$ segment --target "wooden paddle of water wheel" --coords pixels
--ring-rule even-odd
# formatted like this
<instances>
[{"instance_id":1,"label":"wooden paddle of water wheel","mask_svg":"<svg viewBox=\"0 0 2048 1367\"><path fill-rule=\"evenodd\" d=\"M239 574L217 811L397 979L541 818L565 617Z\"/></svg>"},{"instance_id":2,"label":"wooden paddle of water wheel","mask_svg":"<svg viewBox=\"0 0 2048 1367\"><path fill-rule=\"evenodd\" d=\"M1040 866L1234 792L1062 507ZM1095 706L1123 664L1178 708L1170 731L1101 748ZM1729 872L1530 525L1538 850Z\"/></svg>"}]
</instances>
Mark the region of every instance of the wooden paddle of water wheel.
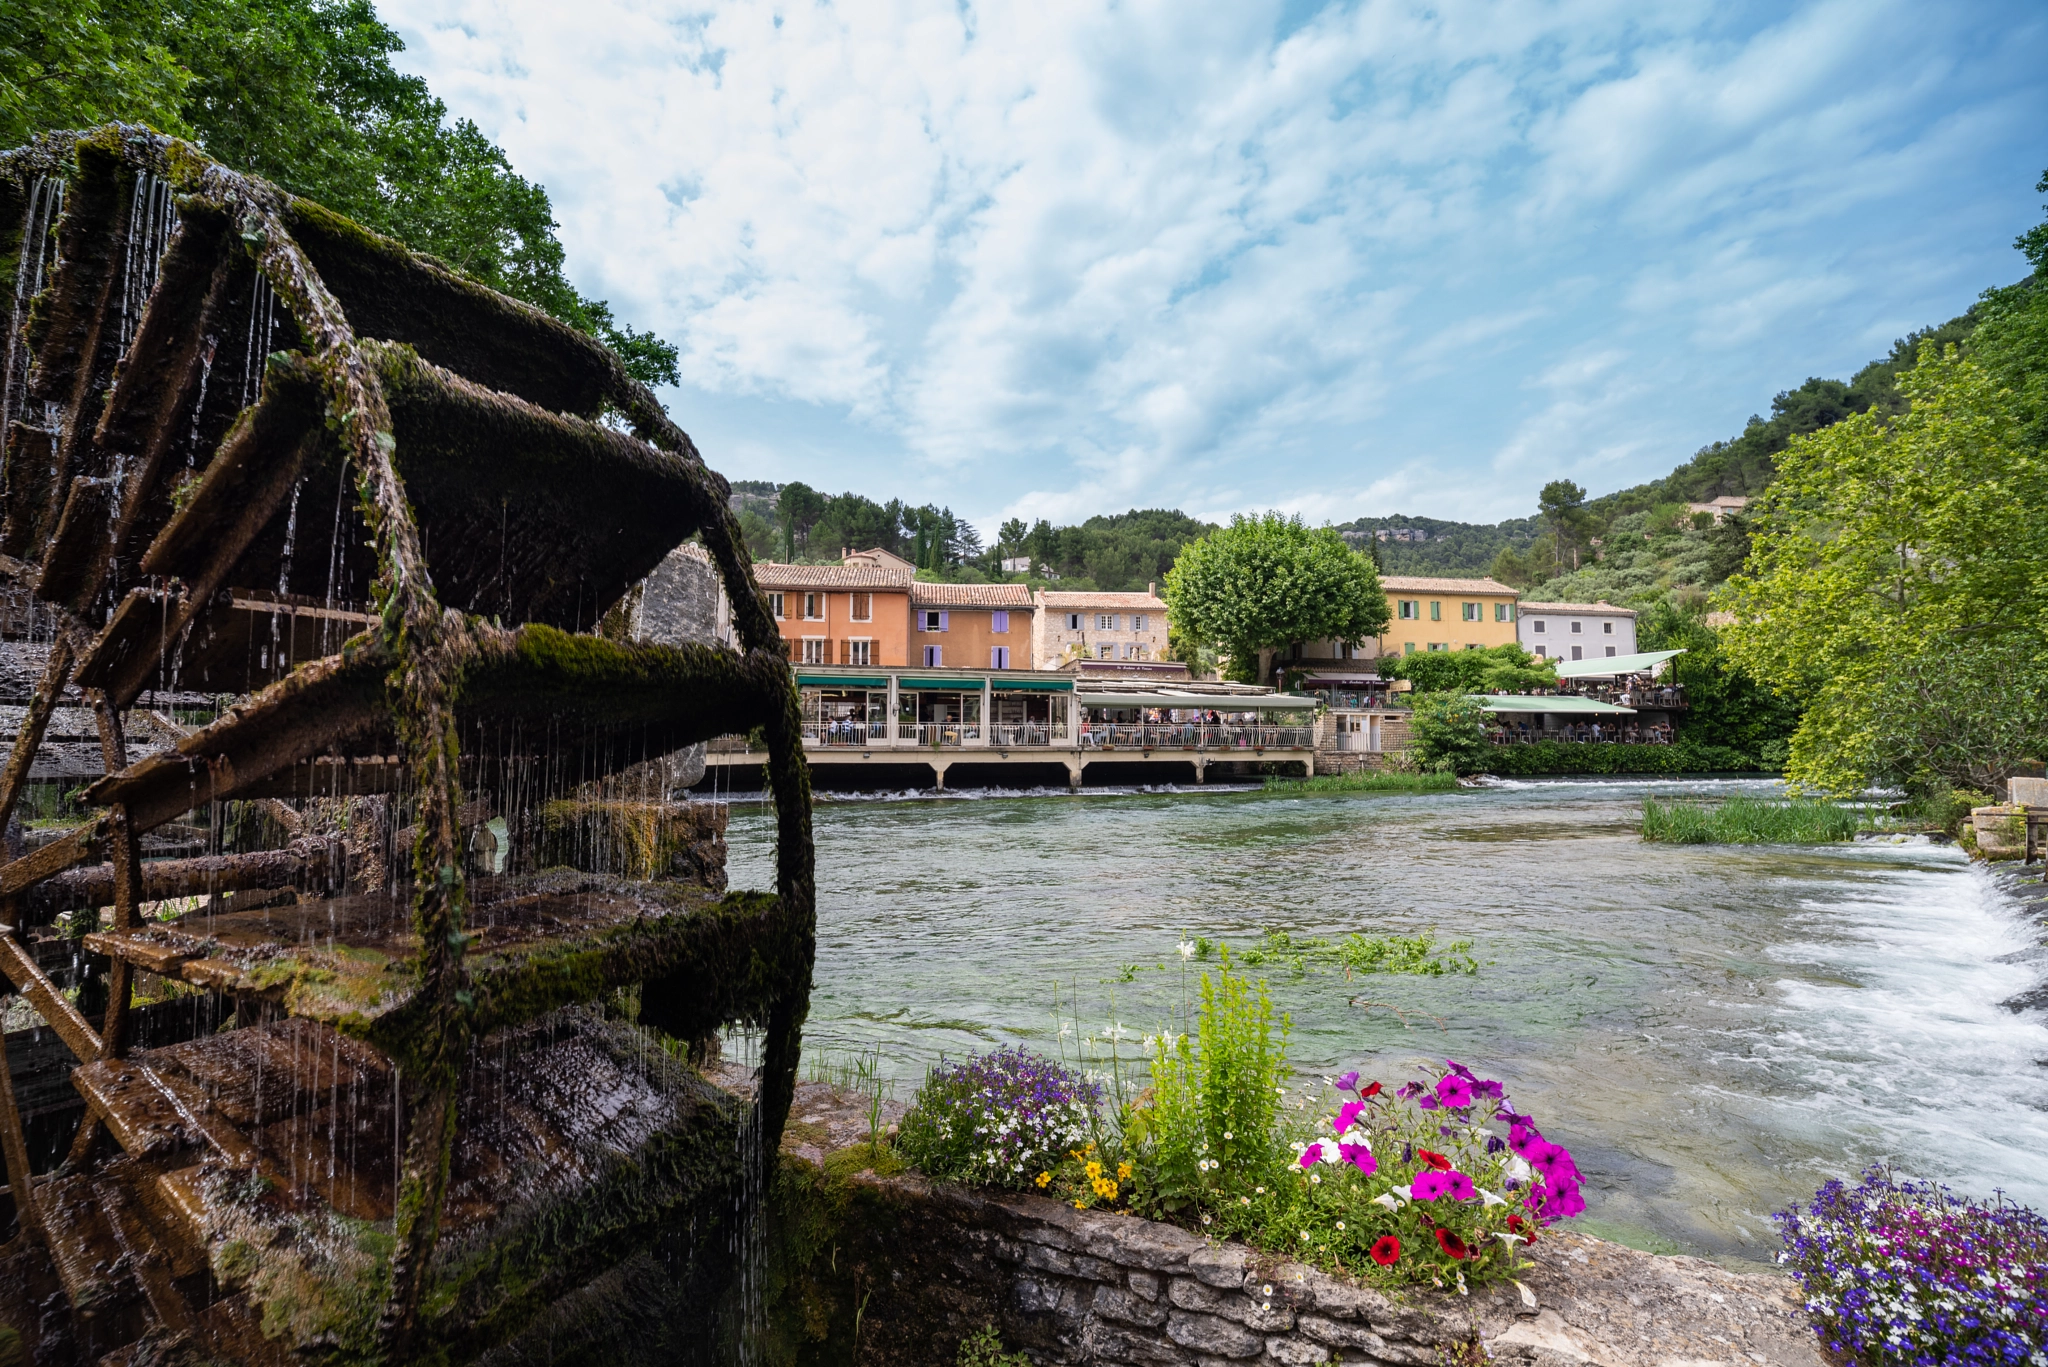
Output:
<instances>
[{"instance_id":1,"label":"wooden paddle of water wheel","mask_svg":"<svg viewBox=\"0 0 2048 1367\"><path fill-rule=\"evenodd\" d=\"M566 1361L632 1268L715 1299L793 1090L815 938L808 788L792 677L717 475L612 354L590 339L325 210L143 128L112 126L0 155L0 314L6 317L0 616L41 667L0 782L0 961L31 1067L0 1066L0 1141L14 1236L0 1251L0 1334L35 1362L522 1360L536 1332ZM777 823L775 893L724 892L715 820L645 784L653 762L704 739L758 730L767 740ZM692 535L716 568L740 647L649 644L604 629L606 611ZM733 1025L758 1032L754 1103L709 1084L690 1060ZM86 762L95 774L65 820L11 823L32 783ZM84 1101L70 1134L31 1126L59 1079Z\"/></svg>"}]
</instances>

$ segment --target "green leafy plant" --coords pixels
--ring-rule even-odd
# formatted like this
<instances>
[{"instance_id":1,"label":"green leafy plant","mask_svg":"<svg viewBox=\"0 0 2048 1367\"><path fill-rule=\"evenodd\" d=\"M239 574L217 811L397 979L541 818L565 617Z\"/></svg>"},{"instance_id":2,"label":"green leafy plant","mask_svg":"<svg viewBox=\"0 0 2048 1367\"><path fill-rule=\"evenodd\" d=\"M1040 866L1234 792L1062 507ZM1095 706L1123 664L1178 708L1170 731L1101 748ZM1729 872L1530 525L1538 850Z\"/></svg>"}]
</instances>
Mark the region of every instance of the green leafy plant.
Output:
<instances>
[{"instance_id":1,"label":"green leafy plant","mask_svg":"<svg viewBox=\"0 0 2048 1367\"><path fill-rule=\"evenodd\" d=\"M1265 779L1264 788L1266 792L1297 794L1418 794L1457 791L1458 785L1454 775L1442 773L1411 773L1388 769L1379 769L1336 775L1324 775L1303 779L1271 776Z\"/></svg>"},{"instance_id":2,"label":"green leafy plant","mask_svg":"<svg viewBox=\"0 0 2048 1367\"><path fill-rule=\"evenodd\" d=\"M1718 802L1644 800L1641 833L1646 841L1692 844L1803 844L1845 841L1874 826L1869 813L1828 801L1798 798L1774 800L1738 796Z\"/></svg>"},{"instance_id":3,"label":"green leafy plant","mask_svg":"<svg viewBox=\"0 0 2048 1367\"><path fill-rule=\"evenodd\" d=\"M955 1367L1032 1367L1031 1360L1023 1352L1009 1353L1004 1351L1002 1337L992 1322L960 1343Z\"/></svg>"},{"instance_id":4,"label":"green leafy plant","mask_svg":"<svg viewBox=\"0 0 2048 1367\"><path fill-rule=\"evenodd\" d=\"M1470 954L1472 940L1459 940L1438 948L1433 931L1412 936L1370 936L1357 931L1335 941L1322 937L1296 937L1284 929L1270 928L1256 944L1242 953L1241 960L1248 966L1290 966L1298 976L1314 965L1341 967L1347 974L1400 973L1433 976L1477 973L1477 964Z\"/></svg>"},{"instance_id":5,"label":"green leafy plant","mask_svg":"<svg viewBox=\"0 0 2048 1367\"><path fill-rule=\"evenodd\" d=\"M1224 1167L1263 1167L1271 1161L1279 1141L1275 1126L1287 1076L1285 1058L1290 1019L1282 1014L1276 1032L1273 1008L1263 979L1252 984L1234 970L1227 946L1216 969L1201 974L1194 1034L1162 1034L1146 1041L1153 1083L1148 1104L1133 1108L1137 1143L1131 1147L1142 1155L1132 1203L1169 1212L1181 1211L1215 1191Z\"/></svg>"},{"instance_id":6,"label":"green leafy plant","mask_svg":"<svg viewBox=\"0 0 2048 1367\"><path fill-rule=\"evenodd\" d=\"M1496 747L1487 740L1485 725L1486 714L1478 700L1461 694L1433 693L1417 698L1411 720L1411 735L1416 758L1425 770L1463 776L1485 769Z\"/></svg>"}]
</instances>

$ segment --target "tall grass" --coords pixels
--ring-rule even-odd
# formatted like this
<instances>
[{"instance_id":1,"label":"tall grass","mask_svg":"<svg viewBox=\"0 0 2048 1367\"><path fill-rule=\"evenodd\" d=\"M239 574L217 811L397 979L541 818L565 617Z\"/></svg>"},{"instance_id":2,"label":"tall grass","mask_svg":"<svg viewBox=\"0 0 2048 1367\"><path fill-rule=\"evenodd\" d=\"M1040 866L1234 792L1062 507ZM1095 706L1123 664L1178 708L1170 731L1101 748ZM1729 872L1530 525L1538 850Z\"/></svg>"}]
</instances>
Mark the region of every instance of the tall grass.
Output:
<instances>
[{"instance_id":1,"label":"tall grass","mask_svg":"<svg viewBox=\"0 0 2048 1367\"><path fill-rule=\"evenodd\" d=\"M1814 844L1848 840L1872 825L1865 813L1830 801L1804 798L1768 799L1737 796L1718 802L1644 800L1641 835L1648 841L1695 844Z\"/></svg>"},{"instance_id":2,"label":"tall grass","mask_svg":"<svg viewBox=\"0 0 2048 1367\"><path fill-rule=\"evenodd\" d=\"M1271 792L1310 793L1434 793L1456 790L1457 781L1453 775L1441 773L1412 773L1387 770L1362 771L1349 774L1317 776L1303 779L1269 776L1265 781L1265 790Z\"/></svg>"}]
</instances>

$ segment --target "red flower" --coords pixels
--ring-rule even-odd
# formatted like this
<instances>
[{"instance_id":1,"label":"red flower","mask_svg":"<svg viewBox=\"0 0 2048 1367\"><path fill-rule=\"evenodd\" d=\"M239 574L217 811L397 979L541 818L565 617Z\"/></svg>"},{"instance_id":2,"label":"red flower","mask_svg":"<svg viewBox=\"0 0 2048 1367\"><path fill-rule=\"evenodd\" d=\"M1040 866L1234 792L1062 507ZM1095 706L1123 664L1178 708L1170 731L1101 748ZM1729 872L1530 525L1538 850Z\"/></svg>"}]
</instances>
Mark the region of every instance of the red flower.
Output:
<instances>
[{"instance_id":1,"label":"red flower","mask_svg":"<svg viewBox=\"0 0 2048 1367\"><path fill-rule=\"evenodd\" d=\"M1390 1266L1397 1261L1401 1253L1401 1244L1399 1238L1390 1235L1380 1237L1371 1247L1370 1254L1374 1261L1382 1266Z\"/></svg>"},{"instance_id":2,"label":"red flower","mask_svg":"<svg viewBox=\"0 0 2048 1367\"><path fill-rule=\"evenodd\" d=\"M1462 1260L1469 1256L1469 1250L1460 1237L1446 1229L1437 1226L1434 1230L1435 1238L1443 1252L1453 1259Z\"/></svg>"},{"instance_id":3,"label":"red flower","mask_svg":"<svg viewBox=\"0 0 2048 1367\"><path fill-rule=\"evenodd\" d=\"M1358 1094L1363 1098L1367 1098L1378 1095L1382 1090L1382 1085L1376 1081L1371 1083Z\"/></svg>"},{"instance_id":4,"label":"red flower","mask_svg":"<svg viewBox=\"0 0 2048 1367\"><path fill-rule=\"evenodd\" d=\"M1537 1238L1537 1225L1532 1221L1526 1221L1518 1215L1508 1215L1506 1223L1510 1232L1521 1235L1528 1243L1533 1244Z\"/></svg>"},{"instance_id":5,"label":"red flower","mask_svg":"<svg viewBox=\"0 0 2048 1367\"><path fill-rule=\"evenodd\" d=\"M1431 1167L1439 1171L1450 1171L1454 1165L1451 1159L1442 1154L1424 1149L1418 1149L1418 1156L1428 1163Z\"/></svg>"}]
</instances>

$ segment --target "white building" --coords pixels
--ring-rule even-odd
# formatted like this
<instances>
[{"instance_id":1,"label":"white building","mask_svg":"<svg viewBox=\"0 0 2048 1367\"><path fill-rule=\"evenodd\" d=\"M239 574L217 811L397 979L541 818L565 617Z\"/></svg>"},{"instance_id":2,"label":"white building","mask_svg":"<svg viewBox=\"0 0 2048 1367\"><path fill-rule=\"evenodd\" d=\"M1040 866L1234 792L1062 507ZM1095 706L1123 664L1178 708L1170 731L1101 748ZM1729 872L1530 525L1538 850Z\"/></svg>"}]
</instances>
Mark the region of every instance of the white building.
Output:
<instances>
[{"instance_id":1,"label":"white building","mask_svg":"<svg viewBox=\"0 0 2048 1367\"><path fill-rule=\"evenodd\" d=\"M1632 655L1636 653L1636 611L1601 602L1591 604L1523 602L1518 607L1518 641L1533 654L1561 660L1579 660Z\"/></svg>"},{"instance_id":2,"label":"white building","mask_svg":"<svg viewBox=\"0 0 2048 1367\"><path fill-rule=\"evenodd\" d=\"M1156 596L1156 584L1143 593L1038 591L1034 624L1034 665L1041 670L1055 669L1070 659L1130 661L1158 661L1164 657L1168 638L1166 604Z\"/></svg>"}]
</instances>

